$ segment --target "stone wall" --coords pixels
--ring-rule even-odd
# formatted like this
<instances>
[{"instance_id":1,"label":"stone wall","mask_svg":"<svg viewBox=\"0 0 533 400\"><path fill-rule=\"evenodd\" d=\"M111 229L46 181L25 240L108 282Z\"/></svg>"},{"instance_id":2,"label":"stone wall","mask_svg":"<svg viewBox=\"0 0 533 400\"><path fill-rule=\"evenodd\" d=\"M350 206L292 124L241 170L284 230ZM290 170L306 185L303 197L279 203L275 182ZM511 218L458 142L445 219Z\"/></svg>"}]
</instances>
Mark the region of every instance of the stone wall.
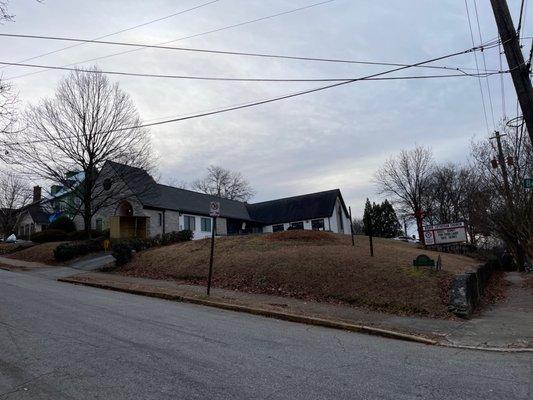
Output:
<instances>
[{"instance_id":1,"label":"stone wall","mask_svg":"<svg viewBox=\"0 0 533 400\"><path fill-rule=\"evenodd\" d=\"M487 263L454 278L451 291L450 302L448 307L451 312L461 317L469 318L478 305L488 281L497 266L497 262L487 262Z\"/></svg>"}]
</instances>

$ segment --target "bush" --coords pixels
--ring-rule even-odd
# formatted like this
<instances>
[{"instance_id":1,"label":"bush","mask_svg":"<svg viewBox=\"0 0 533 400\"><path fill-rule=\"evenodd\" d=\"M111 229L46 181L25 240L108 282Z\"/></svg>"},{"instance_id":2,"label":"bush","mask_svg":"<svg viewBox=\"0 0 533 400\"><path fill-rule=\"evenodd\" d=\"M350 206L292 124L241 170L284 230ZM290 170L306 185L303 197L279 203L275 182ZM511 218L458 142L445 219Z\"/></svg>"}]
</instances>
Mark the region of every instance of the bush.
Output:
<instances>
[{"instance_id":1,"label":"bush","mask_svg":"<svg viewBox=\"0 0 533 400\"><path fill-rule=\"evenodd\" d=\"M183 230L181 231L174 231L166 233L162 235L157 235L152 238L140 238L116 239L111 241L112 255L115 257L117 266L123 265L130 261L132 257L132 251L139 252L154 247L193 240L193 232L189 230Z\"/></svg>"},{"instance_id":2,"label":"bush","mask_svg":"<svg viewBox=\"0 0 533 400\"><path fill-rule=\"evenodd\" d=\"M31 235L31 240L34 242L39 243L54 242L67 240L67 234L65 231L57 229L47 229L47 230L35 233Z\"/></svg>"},{"instance_id":3,"label":"bush","mask_svg":"<svg viewBox=\"0 0 533 400\"><path fill-rule=\"evenodd\" d=\"M76 231L76 227L73 221L69 218L65 216L60 216L52 222L50 223L49 228L49 229L56 230L61 230L68 233Z\"/></svg>"},{"instance_id":4,"label":"bush","mask_svg":"<svg viewBox=\"0 0 533 400\"><path fill-rule=\"evenodd\" d=\"M123 241L114 244L113 247L112 254L115 259L115 263L117 266L121 266L129 262L132 258L132 247L128 242Z\"/></svg>"},{"instance_id":5,"label":"bush","mask_svg":"<svg viewBox=\"0 0 533 400\"><path fill-rule=\"evenodd\" d=\"M80 240L87 240L90 238L85 230L81 230L79 231L75 231L68 234L68 239L73 241ZM91 229L90 234L91 238L99 238L104 237L104 233L100 231Z\"/></svg>"},{"instance_id":6,"label":"bush","mask_svg":"<svg viewBox=\"0 0 533 400\"><path fill-rule=\"evenodd\" d=\"M77 242L72 242L60 244L54 251L54 258L59 261L65 261L88 254L92 252L95 252L103 250L103 243L101 239L93 239Z\"/></svg>"}]
</instances>

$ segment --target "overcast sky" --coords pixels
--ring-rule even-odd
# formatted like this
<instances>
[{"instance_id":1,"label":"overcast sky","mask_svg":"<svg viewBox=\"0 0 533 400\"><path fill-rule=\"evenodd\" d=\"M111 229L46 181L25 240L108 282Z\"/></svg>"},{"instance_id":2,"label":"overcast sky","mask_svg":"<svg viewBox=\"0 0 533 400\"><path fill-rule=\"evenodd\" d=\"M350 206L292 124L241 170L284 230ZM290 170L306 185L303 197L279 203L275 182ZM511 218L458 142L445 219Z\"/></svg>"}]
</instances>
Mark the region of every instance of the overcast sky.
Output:
<instances>
[{"instance_id":1,"label":"overcast sky","mask_svg":"<svg viewBox=\"0 0 533 400\"><path fill-rule=\"evenodd\" d=\"M347 203L360 215L366 197L378 200L372 176L383 161L400 150L422 144L430 146L438 162L458 161L466 163L470 140L487 137L478 78L459 78L361 82L257 107L151 128L154 146L159 158L159 170L163 181L190 181L204 174L206 166L213 164L240 171L247 177L257 192L254 202L340 187ZM389 62L414 63L468 48L472 46L464 0L337 0L312 8L192 38L175 41L174 45L210 49ZM75 63L81 66L97 65L102 69L149 73L262 78L351 78L388 69L381 67L202 54L148 49L91 62L83 61L125 50L117 47L91 44L81 46L31 61L54 66ZM95 38L206 3L210 0L93 0L89 1L45 0L42 4L29 0L12 0L10 5L17 21L0 26L0 32ZM111 76L133 99L144 121L158 120L272 97L322 85L318 83L256 83L208 82ZM196 10L114 36L108 39L153 44L174 40L313 4L321 0L220 0ZM23 105L51 95L64 72L48 71L12 80L17 87ZM66 46L63 42L0 38L1 61L15 62ZM485 41L496 38L497 32L489 1L477 1L481 33ZM502 97L499 76L489 79L495 119L502 118ZM505 76L504 85L507 114L516 114L516 99L510 78ZM441 61L437 65L476 67L472 54ZM487 69L499 69L498 49L486 52ZM2 70L4 78L14 77L35 69L9 67ZM473 0L468 0L477 45L479 40ZM437 70L413 69L395 75L436 74ZM508 0L516 23L520 0ZM523 35L531 37L532 20L527 16ZM490 127L492 118L485 83L483 79Z\"/></svg>"}]
</instances>

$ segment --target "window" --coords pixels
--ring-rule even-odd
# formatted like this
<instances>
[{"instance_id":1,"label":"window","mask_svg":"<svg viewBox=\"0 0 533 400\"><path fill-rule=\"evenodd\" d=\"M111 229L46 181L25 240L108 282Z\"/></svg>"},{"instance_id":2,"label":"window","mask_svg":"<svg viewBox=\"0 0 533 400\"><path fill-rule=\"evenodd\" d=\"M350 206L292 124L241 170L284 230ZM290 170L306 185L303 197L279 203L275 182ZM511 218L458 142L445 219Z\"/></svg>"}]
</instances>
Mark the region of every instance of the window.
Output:
<instances>
[{"instance_id":1,"label":"window","mask_svg":"<svg viewBox=\"0 0 533 400\"><path fill-rule=\"evenodd\" d=\"M339 226L340 230L344 230L343 222L343 218L342 207L339 207L338 211L339 219Z\"/></svg>"},{"instance_id":2,"label":"window","mask_svg":"<svg viewBox=\"0 0 533 400\"><path fill-rule=\"evenodd\" d=\"M304 225L303 222L292 222L294 223L290 223L290 225L289 229L292 230L302 230L304 229Z\"/></svg>"},{"instance_id":3,"label":"window","mask_svg":"<svg viewBox=\"0 0 533 400\"><path fill-rule=\"evenodd\" d=\"M103 222L101 218L97 218L99 219L96 219L96 230L98 231L102 231L103 229Z\"/></svg>"},{"instance_id":4,"label":"window","mask_svg":"<svg viewBox=\"0 0 533 400\"><path fill-rule=\"evenodd\" d=\"M209 218L201 218L201 231L206 232L211 232L211 219Z\"/></svg>"},{"instance_id":5,"label":"window","mask_svg":"<svg viewBox=\"0 0 533 400\"><path fill-rule=\"evenodd\" d=\"M103 189L107 191L111 189L112 184L112 180L110 178L106 178L103 182Z\"/></svg>"},{"instance_id":6,"label":"window","mask_svg":"<svg viewBox=\"0 0 533 400\"><path fill-rule=\"evenodd\" d=\"M279 224L277 225L273 225L272 227L272 231L275 232L284 231L284 226L283 224Z\"/></svg>"},{"instance_id":7,"label":"window","mask_svg":"<svg viewBox=\"0 0 533 400\"><path fill-rule=\"evenodd\" d=\"M159 226L162 226L163 218L163 217L162 213L158 213L158 222Z\"/></svg>"},{"instance_id":8,"label":"window","mask_svg":"<svg viewBox=\"0 0 533 400\"><path fill-rule=\"evenodd\" d=\"M324 219L316 219L311 221L312 229L315 230L324 230Z\"/></svg>"},{"instance_id":9,"label":"window","mask_svg":"<svg viewBox=\"0 0 533 400\"><path fill-rule=\"evenodd\" d=\"M193 216L184 215L184 229L194 231L195 229L195 217Z\"/></svg>"}]
</instances>

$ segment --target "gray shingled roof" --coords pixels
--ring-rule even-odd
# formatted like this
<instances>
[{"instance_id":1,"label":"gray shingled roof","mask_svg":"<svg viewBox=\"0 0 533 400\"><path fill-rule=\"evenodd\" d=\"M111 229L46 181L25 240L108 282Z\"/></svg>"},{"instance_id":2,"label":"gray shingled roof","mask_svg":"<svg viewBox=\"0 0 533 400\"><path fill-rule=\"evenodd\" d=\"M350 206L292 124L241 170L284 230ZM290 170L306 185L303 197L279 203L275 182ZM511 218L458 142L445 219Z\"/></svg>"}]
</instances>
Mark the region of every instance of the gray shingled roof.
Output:
<instances>
[{"instance_id":1,"label":"gray shingled roof","mask_svg":"<svg viewBox=\"0 0 533 400\"><path fill-rule=\"evenodd\" d=\"M142 169L121 164L110 162L112 166L136 195L145 207L173 210L203 215L208 215L210 202L215 201L220 202L221 216L224 217L270 224L307 220L315 218L322 218L331 216L337 198L339 198L346 214L348 213L339 189L331 190L252 204L173 187L156 183L148 173Z\"/></svg>"},{"instance_id":2,"label":"gray shingled roof","mask_svg":"<svg viewBox=\"0 0 533 400\"><path fill-rule=\"evenodd\" d=\"M196 192L184 189L177 188L157 183L145 170L109 161L111 165L128 186L137 196L144 206L163 209L176 210L198 214L209 215L209 210L210 202L215 201L220 202L221 214L222 217L232 218L246 220L250 220L245 203L220 197Z\"/></svg>"},{"instance_id":3,"label":"gray shingled roof","mask_svg":"<svg viewBox=\"0 0 533 400\"><path fill-rule=\"evenodd\" d=\"M31 206L27 209L31 217L35 223L40 224L48 224L49 222L50 213L46 212L38 205L34 206Z\"/></svg>"},{"instance_id":4,"label":"gray shingled roof","mask_svg":"<svg viewBox=\"0 0 533 400\"><path fill-rule=\"evenodd\" d=\"M220 203L221 215L223 217L247 220L251 220L246 208L246 204L242 202L219 197L164 185L156 184L152 192L147 196L142 196L142 200L145 205L165 209L171 209L198 214L209 215L209 210L210 202L215 201Z\"/></svg>"},{"instance_id":5,"label":"gray shingled roof","mask_svg":"<svg viewBox=\"0 0 533 400\"><path fill-rule=\"evenodd\" d=\"M348 213L339 189L336 189L315 193L291 197L247 205L248 211L250 216L253 220L267 224L272 224L306 220L317 218L324 218L332 215L336 199L339 197L347 215Z\"/></svg>"}]
</instances>

